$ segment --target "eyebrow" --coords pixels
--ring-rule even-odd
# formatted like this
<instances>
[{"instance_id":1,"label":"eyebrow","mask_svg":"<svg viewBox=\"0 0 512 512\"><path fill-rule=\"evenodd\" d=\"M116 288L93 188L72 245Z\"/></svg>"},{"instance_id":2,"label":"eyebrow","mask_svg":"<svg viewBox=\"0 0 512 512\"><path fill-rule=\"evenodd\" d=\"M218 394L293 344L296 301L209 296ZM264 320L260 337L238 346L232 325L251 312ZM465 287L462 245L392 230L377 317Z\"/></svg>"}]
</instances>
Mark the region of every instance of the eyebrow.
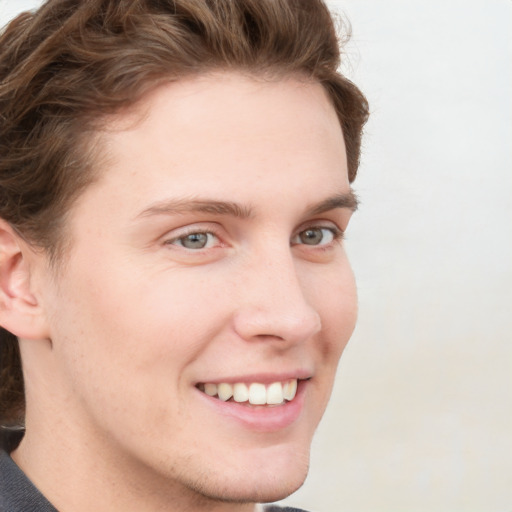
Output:
<instances>
[{"instance_id":1,"label":"eyebrow","mask_svg":"<svg viewBox=\"0 0 512 512\"><path fill-rule=\"evenodd\" d=\"M191 213L195 212L212 214L217 215L226 215L244 219L252 216L252 212L251 208L246 207L237 203L229 201L221 201L205 199L204 200L184 199L172 199L170 200L164 200L156 203L141 212L137 217L146 217L154 215L165 214L169 215Z\"/></svg>"},{"instance_id":2,"label":"eyebrow","mask_svg":"<svg viewBox=\"0 0 512 512\"><path fill-rule=\"evenodd\" d=\"M342 193L334 195L320 202L307 210L307 216L319 215L328 211L340 208L351 210L353 212L357 210L359 202L355 193L351 189L346 193Z\"/></svg>"},{"instance_id":3,"label":"eyebrow","mask_svg":"<svg viewBox=\"0 0 512 512\"><path fill-rule=\"evenodd\" d=\"M171 199L157 202L148 207L135 217L140 218L149 217L155 215L170 215L192 213L206 213L216 215L225 215L243 219L249 218L253 216L253 212L252 208L230 201L222 201L206 199ZM336 194L307 209L306 216L318 215L334 209L343 208L355 211L358 205L358 200L354 192L351 190L346 193Z\"/></svg>"}]
</instances>

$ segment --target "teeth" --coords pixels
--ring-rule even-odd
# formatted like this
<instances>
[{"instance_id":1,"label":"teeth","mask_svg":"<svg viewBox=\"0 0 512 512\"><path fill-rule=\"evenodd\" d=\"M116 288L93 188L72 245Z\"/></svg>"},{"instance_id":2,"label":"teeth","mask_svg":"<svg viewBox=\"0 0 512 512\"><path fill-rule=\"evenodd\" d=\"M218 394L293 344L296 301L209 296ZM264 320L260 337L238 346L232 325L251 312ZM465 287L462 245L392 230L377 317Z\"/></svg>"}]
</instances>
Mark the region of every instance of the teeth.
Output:
<instances>
[{"instance_id":1,"label":"teeth","mask_svg":"<svg viewBox=\"0 0 512 512\"><path fill-rule=\"evenodd\" d=\"M216 396L218 391L217 388L217 386L218 385L209 383L210 384L205 384L204 389L205 393L210 396Z\"/></svg>"},{"instance_id":2,"label":"teeth","mask_svg":"<svg viewBox=\"0 0 512 512\"><path fill-rule=\"evenodd\" d=\"M236 402L245 402L249 400L249 390L246 384L242 383L238 383L234 385L234 395L233 397Z\"/></svg>"},{"instance_id":3,"label":"teeth","mask_svg":"<svg viewBox=\"0 0 512 512\"><path fill-rule=\"evenodd\" d=\"M267 386L260 383L252 383L248 385L244 383L237 383L233 384L225 383L214 384L212 383L206 383L200 387L208 395L213 397L216 396L223 401L229 401L232 397L235 402L242 403L248 402L253 405L278 405L294 399L297 391L297 379L293 379L283 382L274 382Z\"/></svg>"},{"instance_id":4,"label":"teeth","mask_svg":"<svg viewBox=\"0 0 512 512\"><path fill-rule=\"evenodd\" d=\"M279 381L270 385L267 390L267 396L266 400L268 404L278 404L282 403L284 399L283 394L283 386Z\"/></svg>"},{"instance_id":5,"label":"teeth","mask_svg":"<svg viewBox=\"0 0 512 512\"><path fill-rule=\"evenodd\" d=\"M265 385L257 383L252 383L249 388L249 403L256 405L262 405L266 404L267 400L266 391Z\"/></svg>"},{"instance_id":6,"label":"teeth","mask_svg":"<svg viewBox=\"0 0 512 512\"><path fill-rule=\"evenodd\" d=\"M218 386L218 396L220 400L226 401L230 399L232 397L233 393L233 388L231 384L227 383L220 383Z\"/></svg>"},{"instance_id":7,"label":"teeth","mask_svg":"<svg viewBox=\"0 0 512 512\"><path fill-rule=\"evenodd\" d=\"M293 379L291 380L286 382L284 386L283 387L283 395L284 399L289 401L294 399L293 398L295 397L297 389L297 380Z\"/></svg>"}]
</instances>

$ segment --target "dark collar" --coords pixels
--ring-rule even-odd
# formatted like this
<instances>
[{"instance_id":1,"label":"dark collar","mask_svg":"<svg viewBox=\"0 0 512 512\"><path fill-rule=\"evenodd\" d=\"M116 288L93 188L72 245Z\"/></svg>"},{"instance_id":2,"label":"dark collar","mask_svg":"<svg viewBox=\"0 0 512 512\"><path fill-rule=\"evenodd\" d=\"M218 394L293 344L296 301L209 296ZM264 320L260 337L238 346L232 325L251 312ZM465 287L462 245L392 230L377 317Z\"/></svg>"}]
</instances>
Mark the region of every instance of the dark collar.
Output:
<instances>
[{"instance_id":1,"label":"dark collar","mask_svg":"<svg viewBox=\"0 0 512 512\"><path fill-rule=\"evenodd\" d=\"M24 434L24 430L0 428L0 512L58 512L39 491L12 459L8 454L17 447Z\"/></svg>"}]
</instances>

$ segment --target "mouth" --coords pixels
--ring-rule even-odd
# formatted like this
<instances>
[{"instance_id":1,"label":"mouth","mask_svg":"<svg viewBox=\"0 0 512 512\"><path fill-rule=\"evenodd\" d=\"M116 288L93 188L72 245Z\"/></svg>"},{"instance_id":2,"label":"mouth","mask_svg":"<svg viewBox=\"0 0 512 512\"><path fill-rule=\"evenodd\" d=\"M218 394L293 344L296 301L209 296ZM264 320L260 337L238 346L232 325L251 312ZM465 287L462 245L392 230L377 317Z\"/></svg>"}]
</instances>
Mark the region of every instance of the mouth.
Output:
<instances>
[{"instance_id":1,"label":"mouth","mask_svg":"<svg viewBox=\"0 0 512 512\"><path fill-rule=\"evenodd\" d=\"M300 418L305 407L311 400L306 401L307 392L309 382L312 378L311 372L300 371L299 374L274 376L262 374L235 378L229 381L218 380L214 382L210 381L199 382L195 386L199 395L203 398L202 403L224 419L228 419L228 425L232 425L231 420L235 420L237 424L250 431L272 433L277 433L296 425L300 425Z\"/></svg>"},{"instance_id":2,"label":"mouth","mask_svg":"<svg viewBox=\"0 0 512 512\"><path fill-rule=\"evenodd\" d=\"M275 406L282 405L293 400L297 394L298 379L290 379L283 381L278 381L267 384L257 382L247 383L243 382L229 383L225 382L215 383L199 383L196 387L202 392L209 396L224 402L235 402L241 404L256 406Z\"/></svg>"}]
</instances>

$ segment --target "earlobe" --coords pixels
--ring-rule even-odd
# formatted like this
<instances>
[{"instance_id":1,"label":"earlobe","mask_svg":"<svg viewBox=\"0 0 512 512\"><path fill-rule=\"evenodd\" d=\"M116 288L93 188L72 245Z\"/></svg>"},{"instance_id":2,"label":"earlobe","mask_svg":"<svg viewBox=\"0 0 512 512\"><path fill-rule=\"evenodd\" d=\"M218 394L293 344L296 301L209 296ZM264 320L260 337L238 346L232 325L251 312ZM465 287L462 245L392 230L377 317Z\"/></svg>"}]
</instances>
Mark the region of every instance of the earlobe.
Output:
<instances>
[{"instance_id":1,"label":"earlobe","mask_svg":"<svg viewBox=\"0 0 512 512\"><path fill-rule=\"evenodd\" d=\"M32 289L31 270L30 262L28 257L29 247L4 219L0 219L0 326L12 333L20 338L31 339L42 339L48 336L45 316L37 298Z\"/></svg>"}]
</instances>

